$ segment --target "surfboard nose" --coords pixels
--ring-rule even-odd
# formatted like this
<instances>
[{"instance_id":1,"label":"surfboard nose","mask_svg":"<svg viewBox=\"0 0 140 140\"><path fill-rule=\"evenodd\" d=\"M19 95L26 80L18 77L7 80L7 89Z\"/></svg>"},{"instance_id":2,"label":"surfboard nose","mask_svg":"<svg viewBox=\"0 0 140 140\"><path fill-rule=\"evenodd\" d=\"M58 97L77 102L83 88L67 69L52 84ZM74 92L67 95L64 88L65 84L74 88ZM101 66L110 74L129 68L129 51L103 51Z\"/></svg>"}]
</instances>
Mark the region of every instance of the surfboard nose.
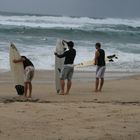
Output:
<instances>
[{"instance_id":1,"label":"surfboard nose","mask_svg":"<svg viewBox=\"0 0 140 140\"><path fill-rule=\"evenodd\" d=\"M15 46L14 43L11 42L10 44L11 46Z\"/></svg>"}]
</instances>

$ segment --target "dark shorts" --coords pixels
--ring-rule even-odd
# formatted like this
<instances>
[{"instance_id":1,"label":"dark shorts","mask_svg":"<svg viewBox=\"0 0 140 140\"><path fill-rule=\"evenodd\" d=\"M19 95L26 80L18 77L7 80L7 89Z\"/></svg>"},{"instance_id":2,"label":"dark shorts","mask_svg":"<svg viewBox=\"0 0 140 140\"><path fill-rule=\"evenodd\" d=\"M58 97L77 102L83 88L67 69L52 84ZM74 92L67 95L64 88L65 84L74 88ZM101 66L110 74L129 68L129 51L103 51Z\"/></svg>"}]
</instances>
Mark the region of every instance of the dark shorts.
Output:
<instances>
[{"instance_id":1,"label":"dark shorts","mask_svg":"<svg viewBox=\"0 0 140 140\"><path fill-rule=\"evenodd\" d=\"M66 80L66 79L70 81L71 80L73 76L74 68L73 67L65 66L64 67L61 73L60 78L62 80Z\"/></svg>"},{"instance_id":2,"label":"dark shorts","mask_svg":"<svg viewBox=\"0 0 140 140\"><path fill-rule=\"evenodd\" d=\"M96 73L96 78L104 78L104 76L106 68L105 66L97 66Z\"/></svg>"}]
</instances>

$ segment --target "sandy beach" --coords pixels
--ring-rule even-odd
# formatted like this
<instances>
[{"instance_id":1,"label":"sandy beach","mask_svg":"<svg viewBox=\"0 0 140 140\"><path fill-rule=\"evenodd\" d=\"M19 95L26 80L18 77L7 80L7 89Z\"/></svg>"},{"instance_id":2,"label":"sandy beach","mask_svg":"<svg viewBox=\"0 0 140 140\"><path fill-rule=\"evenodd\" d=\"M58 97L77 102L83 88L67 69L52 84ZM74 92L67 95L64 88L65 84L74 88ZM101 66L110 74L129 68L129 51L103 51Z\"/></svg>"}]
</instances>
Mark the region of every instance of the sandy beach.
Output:
<instances>
[{"instance_id":1,"label":"sandy beach","mask_svg":"<svg viewBox=\"0 0 140 140\"><path fill-rule=\"evenodd\" d=\"M95 76L93 72L77 71L75 72L73 80L73 85L70 94L66 96L57 95L55 89L54 75L54 71L36 71L35 77L33 81L33 98L29 100L18 97L16 93L10 72L0 72L0 77L0 140L59 140L140 140L140 98L139 94L140 90L139 85L140 78L139 73L133 74L135 73L109 72L106 73L106 79L104 87L102 93L94 93L93 90L94 90Z\"/></svg>"}]
</instances>

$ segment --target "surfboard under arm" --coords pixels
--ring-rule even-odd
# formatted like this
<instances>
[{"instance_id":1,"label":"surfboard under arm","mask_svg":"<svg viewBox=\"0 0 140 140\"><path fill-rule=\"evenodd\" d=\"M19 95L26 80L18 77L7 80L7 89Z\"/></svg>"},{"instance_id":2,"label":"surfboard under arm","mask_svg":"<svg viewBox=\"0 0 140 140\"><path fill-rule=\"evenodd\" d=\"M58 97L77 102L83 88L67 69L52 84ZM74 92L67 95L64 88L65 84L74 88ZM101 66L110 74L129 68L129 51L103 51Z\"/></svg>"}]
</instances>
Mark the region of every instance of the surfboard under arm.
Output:
<instances>
[{"instance_id":1,"label":"surfboard under arm","mask_svg":"<svg viewBox=\"0 0 140 140\"><path fill-rule=\"evenodd\" d=\"M74 65L74 67L79 68L85 67L92 66L95 64L95 60L93 59L91 60L82 62ZM112 55L110 55L106 57L105 61L108 62L114 62L114 59L118 59L118 57L114 54Z\"/></svg>"}]
</instances>

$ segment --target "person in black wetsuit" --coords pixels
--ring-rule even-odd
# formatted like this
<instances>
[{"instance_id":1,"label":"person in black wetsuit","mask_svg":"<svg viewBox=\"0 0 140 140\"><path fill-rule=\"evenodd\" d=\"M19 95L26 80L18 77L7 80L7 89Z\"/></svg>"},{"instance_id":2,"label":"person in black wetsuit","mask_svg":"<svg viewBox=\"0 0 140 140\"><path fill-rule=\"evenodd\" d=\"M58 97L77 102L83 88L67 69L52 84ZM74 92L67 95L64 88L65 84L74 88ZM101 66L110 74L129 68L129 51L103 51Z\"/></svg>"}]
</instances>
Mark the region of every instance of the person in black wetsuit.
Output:
<instances>
[{"instance_id":1,"label":"person in black wetsuit","mask_svg":"<svg viewBox=\"0 0 140 140\"><path fill-rule=\"evenodd\" d=\"M23 63L24 69L25 78L24 85L25 85L24 88L24 93L25 97L27 97L31 98L32 96L32 83L31 82L34 76L34 73L35 69L33 64L27 57L23 56L21 56L21 59L17 60L13 60L14 63ZM29 95L27 95L27 91L29 90Z\"/></svg>"},{"instance_id":2,"label":"person in black wetsuit","mask_svg":"<svg viewBox=\"0 0 140 140\"><path fill-rule=\"evenodd\" d=\"M60 55L56 53L55 54L57 57L61 58L65 57L64 66L63 71L62 69L60 77L61 87L61 95L69 94L69 93L72 83L71 79L72 79L73 74L74 70L74 64L73 66L74 62L74 61L76 54L76 50L72 47L74 47L74 43L71 41L68 42L63 40L62 44L63 43L64 44L66 43L67 45L69 50L64 52L62 55ZM65 94L65 90L64 92L65 85L65 81L67 78L67 89Z\"/></svg>"},{"instance_id":3,"label":"person in black wetsuit","mask_svg":"<svg viewBox=\"0 0 140 140\"><path fill-rule=\"evenodd\" d=\"M96 50L95 55L95 65L97 65L96 72L96 77L95 88L95 92L99 92L97 91L101 92L102 90L102 89L104 82L104 76L106 68L105 57L105 52L102 48L101 50L101 44L100 43L96 43L95 46ZM100 81L98 80L101 79Z\"/></svg>"}]
</instances>

